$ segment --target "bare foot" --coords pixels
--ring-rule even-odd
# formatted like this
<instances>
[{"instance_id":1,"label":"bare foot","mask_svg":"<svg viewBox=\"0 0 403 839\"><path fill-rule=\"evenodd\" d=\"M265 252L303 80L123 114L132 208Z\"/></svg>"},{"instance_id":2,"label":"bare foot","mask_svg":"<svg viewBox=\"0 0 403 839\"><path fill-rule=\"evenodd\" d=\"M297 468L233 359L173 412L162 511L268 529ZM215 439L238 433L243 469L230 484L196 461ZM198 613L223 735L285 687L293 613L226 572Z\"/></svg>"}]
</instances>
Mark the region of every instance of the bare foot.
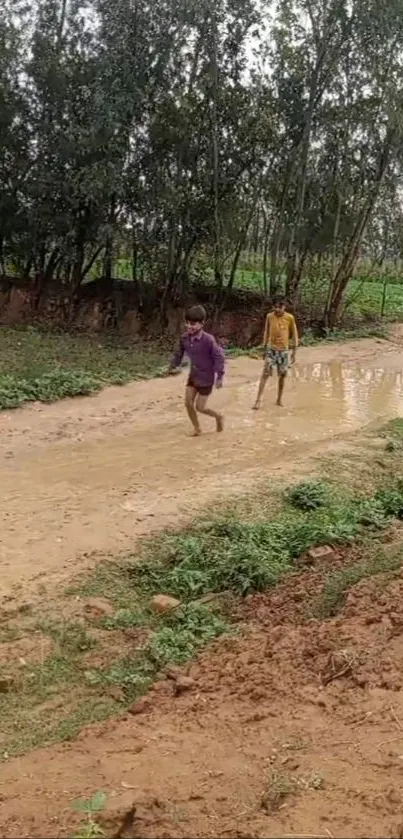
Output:
<instances>
[{"instance_id":1,"label":"bare foot","mask_svg":"<svg viewBox=\"0 0 403 839\"><path fill-rule=\"evenodd\" d=\"M257 410L256 411L260 409L260 402L256 402L253 406L253 410Z\"/></svg>"},{"instance_id":2,"label":"bare foot","mask_svg":"<svg viewBox=\"0 0 403 839\"><path fill-rule=\"evenodd\" d=\"M282 407L283 407L283 404L281 400L279 399L277 399L276 404L277 406Z\"/></svg>"},{"instance_id":3,"label":"bare foot","mask_svg":"<svg viewBox=\"0 0 403 839\"><path fill-rule=\"evenodd\" d=\"M200 428L196 429L194 429L193 432L191 432L190 436L193 437L197 437L201 435L201 433L202 433Z\"/></svg>"},{"instance_id":4,"label":"bare foot","mask_svg":"<svg viewBox=\"0 0 403 839\"><path fill-rule=\"evenodd\" d=\"M216 420L217 432L223 432L224 428L224 419L222 415L219 415Z\"/></svg>"}]
</instances>

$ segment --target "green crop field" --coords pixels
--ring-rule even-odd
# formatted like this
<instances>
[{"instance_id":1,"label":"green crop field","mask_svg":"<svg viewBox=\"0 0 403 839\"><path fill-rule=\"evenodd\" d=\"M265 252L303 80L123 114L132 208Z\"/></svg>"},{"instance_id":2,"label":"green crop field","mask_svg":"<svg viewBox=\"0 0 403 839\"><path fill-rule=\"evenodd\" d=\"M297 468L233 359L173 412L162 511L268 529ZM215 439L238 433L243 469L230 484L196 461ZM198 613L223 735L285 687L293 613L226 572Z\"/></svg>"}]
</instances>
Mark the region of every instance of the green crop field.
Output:
<instances>
[{"instance_id":1,"label":"green crop field","mask_svg":"<svg viewBox=\"0 0 403 839\"><path fill-rule=\"evenodd\" d=\"M364 278L357 276L351 280L348 286L344 302L345 311L352 315L376 317L381 315L384 283L382 278L377 279L376 277ZM403 316L403 275L401 283L399 277L394 277L387 283L384 314L388 319L399 318ZM301 298L305 305L319 307L326 299L328 284L326 280L308 278L303 281L301 288ZM264 292L263 271L250 268L242 268L237 271L235 282L235 287L251 291ZM131 280L131 262L126 259L121 259L116 262L115 269L115 276L119 279ZM211 269L206 271L203 278L207 284L211 283L213 278Z\"/></svg>"}]
</instances>

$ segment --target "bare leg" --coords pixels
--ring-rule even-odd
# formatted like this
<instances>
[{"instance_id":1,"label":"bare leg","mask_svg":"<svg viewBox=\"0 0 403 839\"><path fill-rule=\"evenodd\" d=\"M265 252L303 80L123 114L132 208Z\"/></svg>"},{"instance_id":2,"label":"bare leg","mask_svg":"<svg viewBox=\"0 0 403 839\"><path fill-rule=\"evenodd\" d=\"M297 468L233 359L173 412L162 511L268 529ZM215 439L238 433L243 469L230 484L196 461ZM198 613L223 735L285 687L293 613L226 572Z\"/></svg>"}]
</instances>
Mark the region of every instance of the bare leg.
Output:
<instances>
[{"instance_id":1,"label":"bare leg","mask_svg":"<svg viewBox=\"0 0 403 839\"><path fill-rule=\"evenodd\" d=\"M197 391L193 387L187 386L185 394L185 406L190 420L193 426L194 432L194 436L200 436L201 432L199 421L197 415L195 408L195 402Z\"/></svg>"},{"instance_id":2,"label":"bare leg","mask_svg":"<svg viewBox=\"0 0 403 839\"><path fill-rule=\"evenodd\" d=\"M212 409L206 407L207 401L209 397L205 396L199 394L196 399L195 407L197 412L215 419L218 433L223 431L223 416L217 412Z\"/></svg>"},{"instance_id":3,"label":"bare leg","mask_svg":"<svg viewBox=\"0 0 403 839\"><path fill-rule=\"evenodd\" d=\"M278 379L278 396L276 404L281 407L282 405L282 399L284 388L286 376L286 374L279 374Z\"/></svg>"},{"instance_id":4,"label":"bare leg","mask_svg":"<svg viewBox=\"0 0 403 839\"><path fill-rule=\"evenodd\" d=\"M270 367L266 364L265 364L262 372L259 384L257 396L256 401L253 407L255 411L260 408L261 401L263 394L268 378L272 375L272 371Z\"/></svg>"}]
</instances>

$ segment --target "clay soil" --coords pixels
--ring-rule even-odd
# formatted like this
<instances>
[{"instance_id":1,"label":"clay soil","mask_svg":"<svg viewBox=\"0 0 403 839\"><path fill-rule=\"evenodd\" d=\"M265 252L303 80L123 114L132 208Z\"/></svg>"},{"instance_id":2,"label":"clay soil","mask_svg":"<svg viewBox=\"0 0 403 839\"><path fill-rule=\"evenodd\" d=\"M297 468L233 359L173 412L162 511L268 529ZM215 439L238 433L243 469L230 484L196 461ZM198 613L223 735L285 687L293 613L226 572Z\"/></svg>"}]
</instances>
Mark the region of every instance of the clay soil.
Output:
<instances>
[{"instance_id":1,"label":"clay soil","mask_svg":"<svg viewBox=\"0 0 403 839\"><path fill-rule=\"evenodd\" d=\"M216 641L185 670L189 680L180 691L174 678L161 679L147 697L142 712L84 729L75 740L4 761L0 768L0 833L6 837L72 836L78 822L71 803L101 790L107 794L107 804L99 819L109 836L177 837L399 837L403 835L403 580L400 575L363 581L351 590L341 613L325 622L309 618L309 605L323 582L323 567L291 576L271 593L251 596L236 607L239 634ZM229 415L224 436L209 433L197 440L187 439L179 379L141 384L106 391L95 398L30 408L0 416L2 471L2 526L0 535L3 603L14 608L27 599L33 602L45 591L57 601L61 589L80 571L95 564L102 553L126 550L144 533L188 519L199 507L235 492L248 490L266 474L287 479L309 472L315 455L346 447L361 427L396 416L401 405L399 348L388 342L367 341L302 350L283 414L276 413L269 393L266 410L255 417L249 410L259 373L259 363L244 358L230 363L227 391L216 398ZM338 556L335 564L350 562L352 556ZM135 811L133 826L124 816Z\"/></svg>"}]
</instances>

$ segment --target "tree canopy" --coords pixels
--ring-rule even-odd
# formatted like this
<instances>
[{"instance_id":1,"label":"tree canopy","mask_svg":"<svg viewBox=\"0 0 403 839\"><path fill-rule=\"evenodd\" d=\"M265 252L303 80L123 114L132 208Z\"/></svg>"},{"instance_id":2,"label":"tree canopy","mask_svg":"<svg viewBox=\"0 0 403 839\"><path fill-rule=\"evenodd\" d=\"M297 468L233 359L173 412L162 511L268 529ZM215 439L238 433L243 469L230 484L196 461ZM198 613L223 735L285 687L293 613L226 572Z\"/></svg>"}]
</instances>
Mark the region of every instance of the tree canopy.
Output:
<instances>
[{"instance_id":1,"label":"tree canopy","mask_svg":"<svg viewBox=\"0 0 403 839\"><path fill-rule=\"evenodd\" d=\"M134 279L140 274L160 284L162 304L186 289L195 274L207 273L221 295L234 284L239 257L247 242L257 242L263 254L264 284L269 293L284 279L289 298L296 299L306 269L323 264L330 283L322 318L332 327L359 255L365 253L375 260L400 256L402 244L401 180L403 156L403 0L158 0L0 0L0 271L5 275L12 270L40 291L55 282L74 294L98 261L106 278L112 278L114 259L123 245L130 257Z\"/></svg>"}]
</instances>

